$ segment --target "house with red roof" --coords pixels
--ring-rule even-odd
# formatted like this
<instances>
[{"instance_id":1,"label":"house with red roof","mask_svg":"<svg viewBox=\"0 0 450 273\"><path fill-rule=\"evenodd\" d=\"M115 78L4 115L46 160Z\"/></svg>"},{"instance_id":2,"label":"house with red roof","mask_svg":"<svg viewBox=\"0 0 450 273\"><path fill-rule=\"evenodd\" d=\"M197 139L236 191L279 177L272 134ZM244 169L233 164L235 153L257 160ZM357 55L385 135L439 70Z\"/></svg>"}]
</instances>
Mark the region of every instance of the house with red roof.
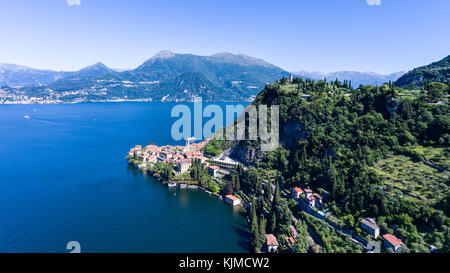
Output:
<instances>
[{"instance_id":1,"label":"house with red roof","mask_svg":"<svg viewBox=\"0 0 450 273\"><path fill-rule=\"evenodd\" d=\"M384 240L383 244L386 249L390 248L393 249L394 252L400 252L404 249L403 248L405 245L402 241L393 235L391 234L386 234L382 236Z\"/></svg>"},{"instance_id":2,"label":"house with red roof","mask_svg":"<svg viewBox=\"0 0 450 273\"><path fill-rule=\"evenodd\" d=\"M279 244L276 238L273 234L266 234L266 243L267 252L276 252L278 250Z\"/></svg>"},{"instance_id":3,"label":"house with red roof","mask_svg":"<svg viewBox=\"0 0 450 273\"><path fill-rule=\"evenodd\" d=\"M302 189L298 187L294 187L292 191L292 198L297 199L299 199L301 194L302 192L303 194L303 190Z\"/></svg>"},{"instance_id":4,"label":"house with red roof","mask_svg":"<svg viewBox=\"0 0 450 273\"><path fill-rule=\"evenodd\" d=\"M210 166L209 165L208 170L209 176L210 174L213 178L217 178L219 176L219 172L218 172L220 168L219 166Z\"/></svg>"},{"instance_id":5,"label":"house with red roof","mask_svg":"<svg viewBox=\"0 0 450 273\"><path fill-rule=\"evenodd\" d=\"M232 195L227 195L224 197L224 201L229 204L233 206L239 205L241 203L240 199Z\"/></svg>"}]
</instances>

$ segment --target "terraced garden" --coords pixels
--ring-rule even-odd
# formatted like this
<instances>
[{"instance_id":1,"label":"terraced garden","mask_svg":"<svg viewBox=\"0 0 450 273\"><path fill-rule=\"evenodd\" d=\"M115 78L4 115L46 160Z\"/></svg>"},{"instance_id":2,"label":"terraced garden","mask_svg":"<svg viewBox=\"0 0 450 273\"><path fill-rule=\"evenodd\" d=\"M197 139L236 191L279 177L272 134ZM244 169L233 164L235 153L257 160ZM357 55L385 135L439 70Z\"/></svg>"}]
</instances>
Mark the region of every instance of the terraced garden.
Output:
<instances>
[{"instance_id":1,"label":"terraced garden","mask_svg":"<svg viewBox=\"0 0 450 273\"><path fill-rule=\"evenodd\" d=\"M420 161L414 161L409 157L401 155L392 155L385 159L381 160L375 164L372 168L385 179L382 180L386 189L396 195L413 200L425 202L431 204L437 202L450 194L449 174L427 165ZM430 160L442 167L448 167L448 158L444 158L443 149L430 149L422 147L417 147L417 151L422 152L428 160Z\"/></svg>"}]
</instances>

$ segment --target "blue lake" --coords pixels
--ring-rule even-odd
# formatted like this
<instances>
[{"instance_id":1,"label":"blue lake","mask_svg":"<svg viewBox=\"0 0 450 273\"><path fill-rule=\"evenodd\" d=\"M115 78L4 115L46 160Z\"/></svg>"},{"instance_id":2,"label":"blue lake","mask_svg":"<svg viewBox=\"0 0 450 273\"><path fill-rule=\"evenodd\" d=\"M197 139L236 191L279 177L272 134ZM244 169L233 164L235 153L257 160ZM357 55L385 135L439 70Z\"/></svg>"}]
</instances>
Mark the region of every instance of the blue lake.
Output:
<instances>
[{"instance_id":1,"label":"blue lake","mask_svg":"<svg viewBox=\"0 0 450 273\"><path fill-rule=\"evenodd\" d=\"M0 105L0 252L68 252L65 247L69 241L79 241L82 252L248 252L248 229L241 211L197 190L171 190L141 172L128 167L125 158L127 151L136 144L146 145L152 142L158 145L182 144L173 140L170 133L172 124L176 119L169 116L174 103L130 103L96 103L61 105ZM31 119L24 119L25 114Z\"/></svg>"}]
</instances>

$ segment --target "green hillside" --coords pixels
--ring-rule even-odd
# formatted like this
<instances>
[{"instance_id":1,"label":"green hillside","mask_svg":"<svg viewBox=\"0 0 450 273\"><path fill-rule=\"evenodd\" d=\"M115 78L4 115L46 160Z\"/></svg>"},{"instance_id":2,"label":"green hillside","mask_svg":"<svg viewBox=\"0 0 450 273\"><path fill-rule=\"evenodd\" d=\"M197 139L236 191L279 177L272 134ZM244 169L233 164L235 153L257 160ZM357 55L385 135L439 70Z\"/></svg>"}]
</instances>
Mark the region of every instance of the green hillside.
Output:
<instances>
[{"instance_id":1,"label":"green hillside","mask_svg":"<svg viewBox=\"0 0 450 273\"><path fill-rule=\"evenodd\" d=\"M396 86L408 89L422 89L428 84L434 82L439 82L449 84L450 80L450 55L445 58L439 61L420 67L414 69L410 71L398 79L395 83Z\"/></svg>"},{"instance_id":2,"label":"green hillside","mask_svg":"<svg viewBox=\"0 0 450 273\"><path fill-rule=\"evenodd\" d=\"M447 167L450 150L450 124L448 103L431 104L426 93L420 96L387 84L380 86L365 86L355 90L346 83L303 80L295 78L292 84L284 79L262 89L253 104L280 105L280 148L271 152L260 152L259 141L240 141L236 143L222 142L223 148L232 147L232 157L250 165L250 172L259 179L250 179L245 175L239 178L241 188L248 194L255 195L257 201L263 195L258 184L264 172L276 171L278 175L274 183L278 183L281 189L288 190L295 186L308 187L316 192L327 191L331 194L327 207L330 213L345 223L348 228L357 229L359 219L366 217L376 217L383 233L392 233L402 239L411 251L426 252L431 244L448 251L450 234L449 209L450 183L448 174L423 164L422 160L430 160L442 167ZM311 100L304 100L304 94L311 94Z\"/></svg>"}]
</instances>

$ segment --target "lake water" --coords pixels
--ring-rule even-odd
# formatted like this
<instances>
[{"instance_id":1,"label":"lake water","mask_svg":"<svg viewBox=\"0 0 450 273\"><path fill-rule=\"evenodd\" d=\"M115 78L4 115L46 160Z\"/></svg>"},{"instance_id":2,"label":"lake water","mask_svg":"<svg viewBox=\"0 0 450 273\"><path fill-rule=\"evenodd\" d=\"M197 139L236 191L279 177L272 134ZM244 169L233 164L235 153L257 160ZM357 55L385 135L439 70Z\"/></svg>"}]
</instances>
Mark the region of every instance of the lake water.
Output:
<instances>
[{"instance_id":1,"label":"lake water","mask_svg":"<svg viewBox=\"0 0 450 273\"><path fill-rule=\"evenodd\" d=\"M248 252L248 230L242 212L198 190L171 190L141 172L128 167L124 157L129 149L136 144L145 145L152 142L158 145L177 144L171 137L170 130L175 118L170 118L170 112L174 104L168 103L96 103L65 105L0 105L0 252L68 252L65 247L69 241L79 241L82 252ZM31 119L24 119L25 114Z\"/></svg>"}]
</instances>

